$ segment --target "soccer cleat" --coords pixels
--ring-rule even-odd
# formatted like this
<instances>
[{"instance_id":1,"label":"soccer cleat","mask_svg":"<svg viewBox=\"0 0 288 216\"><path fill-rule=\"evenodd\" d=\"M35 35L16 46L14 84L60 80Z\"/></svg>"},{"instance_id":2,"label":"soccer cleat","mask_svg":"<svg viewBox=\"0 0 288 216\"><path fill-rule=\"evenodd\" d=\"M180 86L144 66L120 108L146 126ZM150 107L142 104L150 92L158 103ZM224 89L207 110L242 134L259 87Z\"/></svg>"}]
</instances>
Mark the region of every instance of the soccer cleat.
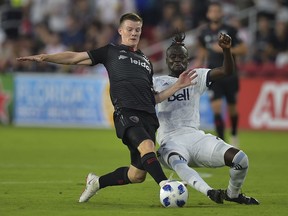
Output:
<instances>
[{"instance_id":1,"label":"soccer cleat","mask_svg":"<svg viewBox=\"0 0 288 216\"><path fill-rule=\"evenodd\" d=\"M259 201L252 197L248 197L243 194L238 194L240 195L236 198L232 198L228 197L227 192L225 192L225 200L228 201L232 202L236 202L240 204L253 205L259 205L260 203Z\"/></svg>"},{"instance_id":2,"label":"soccer cleat","mask_svg":"<svg viewBox=\"0 0 288 216\"><path fill-rule=\"evenodd\" d=\"M223 201L225 197L225 191L220 189L216 190L214 189L210 189L212 190L208 190L207 195L211 200L219 204L223 204Z\"/></svg>"},{"instance_id":3,"label":"soccer cleat","mask_svg":"<svg viewBox=\"0 0 288 216\"><path fill-rule=\"evenodd\" d=\"M100 187L99 182L99 177L92 173L89 173L86 180L86 187L84 191L81 195L79 199L79 201L80 203L85 202L87 202L92 196L96 194Z\"/></svg>"}]
</instances>

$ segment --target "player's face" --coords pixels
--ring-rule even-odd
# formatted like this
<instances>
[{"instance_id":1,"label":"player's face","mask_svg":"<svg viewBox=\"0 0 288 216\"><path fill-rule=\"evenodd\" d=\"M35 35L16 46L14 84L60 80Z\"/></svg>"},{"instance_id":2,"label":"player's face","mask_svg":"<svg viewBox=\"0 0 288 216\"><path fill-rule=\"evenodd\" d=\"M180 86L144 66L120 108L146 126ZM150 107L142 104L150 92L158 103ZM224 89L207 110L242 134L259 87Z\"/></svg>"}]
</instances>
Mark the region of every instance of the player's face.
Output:
<instances>
[{"instance_id":1,"label":"player's face","mask_svg":"<svg viewBox=\"0 0 288 216\"><path fill-rule=\"evenodd\" d=\"M223 17L223 13L221 7L217 5L210 5L207 12L207 17L209 20L213 22L217 22L221 21L222 17Z\"/></svg>"},{"instance_id":2,"label":"player's face","mask_svg":"<svg viewBox=\"0 0 288 216\"><path fill-rule=\"evenodd\" d=\"M137 49L138 44L140 39L142 28L142 23L139 21L137 21L125 20L121 25L118 30L118 31L121 36L121 43L127 46L133 47L133 48Z\"/></svg>"},{"instance_id":3,"label":"player's face","mask_svg":"<svg viewBox=\"0 0 288 216\"><path fill-rule=\"evenodd\" d=\"M166 58L166 62L168 66L168 67L172 74L170 75L178 76L184 71L187 69L188 63L188 53L186 48L182 46L172 46L167 52Z\"/></svg>"}]
</instances>

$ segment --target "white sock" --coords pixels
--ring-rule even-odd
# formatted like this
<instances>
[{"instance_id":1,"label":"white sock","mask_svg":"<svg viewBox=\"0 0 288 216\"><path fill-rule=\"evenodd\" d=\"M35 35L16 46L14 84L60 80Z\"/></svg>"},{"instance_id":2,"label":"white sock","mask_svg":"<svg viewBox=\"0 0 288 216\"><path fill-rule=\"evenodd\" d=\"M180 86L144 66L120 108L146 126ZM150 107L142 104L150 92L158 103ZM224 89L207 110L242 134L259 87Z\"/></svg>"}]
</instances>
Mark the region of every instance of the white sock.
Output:
<instances>
[{"instance_id":1,"label":"white sock","mask_svg":"<svg viewBox=\"0 0 288 216\"><path fill-rule=\"evenodd\" d=\"M229 172L230 174L230 178L228 187L227 191L227 195L231 198L236 198L238 197L241 190L241 188L243 184L248 171L249 161L247 156L243 151L239 151L234 157L232 163L233 161L233 166L231 167Z\"/></svg>"},{"instance_id":2,"label":"white sock","mask_svg":"<svg viewBox=\"0 0 288 216\"><path fill-rule=\"evenodd\" d=\"M189 185L198 191L202 193L207 196L207 192L212 189L200 176L195 170L191 168L187 165L186 161L180 160L178 155L174 155L169 158L170 165L171 163L172 168L182 180L186 181L188 185Z\"/></svg>"}]
</instances>

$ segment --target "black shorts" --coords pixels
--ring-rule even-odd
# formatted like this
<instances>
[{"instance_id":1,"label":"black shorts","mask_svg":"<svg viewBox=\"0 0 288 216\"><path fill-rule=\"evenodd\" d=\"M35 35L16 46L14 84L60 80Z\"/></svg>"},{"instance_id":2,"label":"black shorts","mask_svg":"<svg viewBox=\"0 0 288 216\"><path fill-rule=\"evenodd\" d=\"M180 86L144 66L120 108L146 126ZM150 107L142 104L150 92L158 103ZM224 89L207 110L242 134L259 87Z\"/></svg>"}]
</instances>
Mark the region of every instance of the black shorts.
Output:
<instances>
[{"instance_id":1,"label":"black shorts","mask_svg":"<svg viewBox=\"0 0 288 216\"><path fill-rule=\"evenodd\" d=\"M141 158L140 154L137 148L141 142L147 139L152 140L155 144L155 133L159 126L158 118L157 118L156 114L153 114L142 111L130 109L123 108L115 111L113 117L117 135L118 138L122 139L122 141L128 148L130 152L131 164L136 167L140 169L144 170L142 165Z\"/></svg>"},{"instance_id":2,"label":"black shorts","mask_svg":"<svg viewBox=\"0 0 288 216\"><path fill-rule=\"evenodd\" d=\"M212 83L212 84L209 88L209 96L211 101L225 97L226 100L228 104L236 104L237 102L237 94L239 90L239 80L238 76L234 75L228 77L226 77L216 81Z\"/></svg>"}]
</instances>

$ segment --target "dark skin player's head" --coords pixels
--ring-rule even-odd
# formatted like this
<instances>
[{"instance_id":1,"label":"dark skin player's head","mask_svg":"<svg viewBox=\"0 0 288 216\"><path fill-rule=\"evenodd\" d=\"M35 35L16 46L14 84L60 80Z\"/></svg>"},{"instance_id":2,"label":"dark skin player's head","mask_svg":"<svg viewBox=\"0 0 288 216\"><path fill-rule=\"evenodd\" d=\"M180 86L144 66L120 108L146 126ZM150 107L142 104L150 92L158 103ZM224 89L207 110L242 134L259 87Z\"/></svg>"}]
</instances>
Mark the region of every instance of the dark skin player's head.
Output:
<instances>
[{"instance_id":1,"label":"dark skin player's head","mask_svg":"<svg viewBox=\"0 0 288 216\"><path fill-rule=\"evenodd\" d=\"M185 34L181 33L177 33L175 36L171 45L167 50L166 53L166 61L169 71L169 75L175 77L179 77L179 75L187 69L188 65L188 51L183 42L185 38Z\"/></svg>"}]
</instances>

